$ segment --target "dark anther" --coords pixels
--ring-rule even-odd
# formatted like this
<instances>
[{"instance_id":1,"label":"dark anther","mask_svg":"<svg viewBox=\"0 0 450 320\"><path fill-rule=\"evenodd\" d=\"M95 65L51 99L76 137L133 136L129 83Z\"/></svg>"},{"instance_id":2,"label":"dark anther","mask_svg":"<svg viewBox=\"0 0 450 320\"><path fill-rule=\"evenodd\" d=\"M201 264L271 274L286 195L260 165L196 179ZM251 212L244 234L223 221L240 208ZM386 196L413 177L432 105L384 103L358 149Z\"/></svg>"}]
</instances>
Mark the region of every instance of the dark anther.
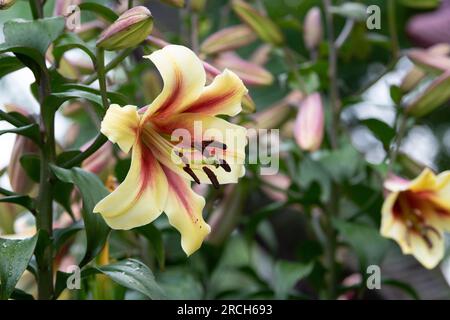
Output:
<instances>
[{"instance_id":1,"label":"dark anther","mask_svg":"<svg viewBox=\"0 0 450 320\"><path fill-rule=\"evenodd\" d=\"M203 170L206 174L215 188L218 189L219 187L219 183L216 176L209 168L205 167L203 167Z\"/></svg>"},{"instance_id":2,"label":"dark anther","mask_svg":"<svg viewBox=\"0 0 450 320\"><path fill-rule=\"evenodd\" d=\"M217 141L211 140L206 140L199 143L194 141L192 144L192 147L202 152L207 148L216 148L220 149L225 150L227 149L227 145L223 143Z\"/></svg>"},{"instance_id":3,"label":"dark anther","mask_svg":"<svg viewBox=\"0 0 450 320\"><path fill-rule=\"evenodd\" d=\"M225 160L221 159L220 161L220 165L225 171L229 173L230 171L231 173L231 168L227 162Z\"/></svg>"},{"instance_id":4,"label":"dark anther","mask_svg":"<svg viewBox=\"0 0 450 320\"><path fill-rule=\"evenodd\" d=\"M183 170L191 176L197 184L200 184L200 181L198 177L197 177L193 171L189 166L190 165L185 165L187 166L183 167Z\"/></svg>"}]
</instances>

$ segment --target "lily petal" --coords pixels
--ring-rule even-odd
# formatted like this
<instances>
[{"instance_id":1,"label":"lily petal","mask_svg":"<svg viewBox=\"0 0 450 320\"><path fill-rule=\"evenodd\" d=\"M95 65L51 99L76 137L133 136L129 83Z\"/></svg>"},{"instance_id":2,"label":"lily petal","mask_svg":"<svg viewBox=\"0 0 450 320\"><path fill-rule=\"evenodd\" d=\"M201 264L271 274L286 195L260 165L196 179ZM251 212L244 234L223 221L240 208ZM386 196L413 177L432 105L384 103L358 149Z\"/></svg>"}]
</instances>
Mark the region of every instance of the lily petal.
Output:
<instances>
[{"instance_id":1,"label":"lily petal","mask_svg":"<svg viewBox=\"0 0 450 320\"><path fill-rule=\"evenodd\" d=\"M183 249L188 256L195 252L201 245L204 239L210 233L210 227L204 220L202 216L202 211L205 205L205 200L191 189L190 182L163 165L163 169L166 175L169 189L166 205L164 210L169 220L170 224L176 228L181 234L181 244Z\"/></svg>"},{"instance_id":2,"label":"lily petal","mask_svg":"<svg viewBox=\"0 0 450 320\"><path fill-rule=\"evenodd\" d=\"M119 186L119 187L97 204L93 211L101 214L109 226L114 229L124 229L126 230L147 224L153 221L160 215L164 208L166 203L168 189L167 180L161 166L153 155L152 151L145 146L137 144L133 147L131 166L126 178Z\"/></svg>"},{"instance_id":3,"label":"lily petal","mask_svg":"<svg viewBox=\"0 0 450 320\"><path fill-rule=\"evenodd\" d=\"M169 168L192 181L199 183L219 184L236 183L245 173L245 148L247 141L245 128L228 122L220 118L192 113L184 113L173 116L166 120L162 120L154 123L160 133L182 141L174 145L172 150L168 148L163 149L158 145L154 147L159 150L154 154L161 162ZM188 175L181 164L173 161L173 155L176 149L183 149L184 157L189 165L191 171ZM207 154L213 151L215 155L208 159L209 163L205 163L203 155ZM224 165L220 166L213 159L221 160ZM200 151L201 147L206 142L208 146L204 150ZM198 146L193 149L192 145ZM191 150L191 152L186 152L186 150Z\"/></svg>"},{"instance_id":4,"label":"lily petal","mask_svg":"<svg viewBox=\"0 0 450 320\"><path fill-rule=\"evenodd\" d=\"M127 154L136 140L136 134L139 123L139 117L136 106L128 105L121 108L118 104L114 104L109 107L101 124L101 132L111 141L118 144L121 149Z\"/></svg>"},{"instance_id":5,"label":"lily petal","mask_svg":"<svg viewBox=\"0 0 450 320\"><path fill-rule=\"evenodd\" d=\"M241 102L243 97L248 91L240 78L233 72L229 70L224 70L221 74L216 77L211 84L205 87L199 99L197 100L184 111L188 113L200 113L213 116L218 115L223 115L234 116L241 112L242 110Z\"/></svg>"},{"instance_id":6,"label":"lily petal","mask_svg":"<svg viewBox=\"0 0 450 320\"><path fill-rule=\"evenodd\" d=\"M145 123L151 116L162 118L181 112L194 102L201 94L204 88L206 81L206 74L202 62L193 51L183 46L175 45L169 45L144 57L149 58L158 69L162 77L164 84L162 92L160 94L148 108L144 114L141 123Z\"/></svg>"},{"instance_id":7,"label":"lily petal","mask_svg":"<svg viewBox=\"0 0 450 320\"><path fill-rule=\"evenodd\" d=\"M442 232L438 235L433 232L429 233L430 247L424 239L417 234L413 233L410 234L410 242L411 252L418 261L424 266L429 269L433 269L443 258L444 254L444 244Z\"/></svg>"},{"instance_id":8,"label":"lily petal","mask_svg":"<svg viewBox=\"0 0 450 320\"><path fill-rule=\"evenodd\" d=\"M411 182L408 187L408 189L415 192L424 191L432 191L436 190L437 185L436 182L436 177L434 173L428 168L425 168L419 176L413 180Z\"/></svg>"}]
</instances>

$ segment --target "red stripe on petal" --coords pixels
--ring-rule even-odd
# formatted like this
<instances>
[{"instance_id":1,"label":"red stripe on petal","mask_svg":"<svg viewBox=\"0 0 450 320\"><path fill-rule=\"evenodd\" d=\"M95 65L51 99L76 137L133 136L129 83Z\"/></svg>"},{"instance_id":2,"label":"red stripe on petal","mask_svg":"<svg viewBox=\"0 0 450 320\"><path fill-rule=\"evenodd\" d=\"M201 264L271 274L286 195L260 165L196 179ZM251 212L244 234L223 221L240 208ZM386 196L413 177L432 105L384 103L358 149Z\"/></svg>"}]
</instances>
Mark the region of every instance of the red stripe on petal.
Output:
<instances>
[{"instance_id":1,"label":"red stripe on petal","mask_svg":"<svg viewBox=\"0 0 450 320\"><path fill-rule=\"evenodd\" d=\"M191 204L189 200L189 192L190 192L188 184L186 184L182 177L181 177L168 168L162 165L163 171L165 172L168 183L169 188L169 192L173 192L173 193L177 198L181 204L186 210L190 217L193 219L194 223L196 222L195 216L193 211L194 209Z\"/></svg>"},{"instance_id":2,"label":"red stripe on petal","mask_svg":"<svg viewBox=\"0 0 450 320\"><path fill-rule=\"evenodd\" d=\"M181 91L182 91L182 78L181 74L179 70L174 70L175 76L175 85L171 94L163 103L157 111L155 116L159 117L164 115L170 113L170 109L174 106L176 101L179 99Z\"/></svg>"},{"instance_id":3,"label":"red stripe on petal","mask_svg":"<svg viewBox=\"0 0 450 320\"><path fill-rule=\"evenodd\" d=\"M144 193L148 186L155 182L151 179L153 179L153 175L157 169L156 163L157 161L152 152L144 143L140 143L141 153L141 161L140 182L139 191L136 197L137 199Z\"/></svg>"},{"instance_id":4,"label":"red stripe on petal","mask_svg":"<svg viewBox=\"0 0 450 320\"><path fill-rule=\"evenodd\" d=\"M185 112L193 113L210 112L212 111L209 109L214 109L215 106L222 104L227 100L232 98L232 97L238 93L238 91L236 90L232 90L220 95L211 97L207 97L199 101L196 102L188 108Z\"/></svg>"}]
</instances>

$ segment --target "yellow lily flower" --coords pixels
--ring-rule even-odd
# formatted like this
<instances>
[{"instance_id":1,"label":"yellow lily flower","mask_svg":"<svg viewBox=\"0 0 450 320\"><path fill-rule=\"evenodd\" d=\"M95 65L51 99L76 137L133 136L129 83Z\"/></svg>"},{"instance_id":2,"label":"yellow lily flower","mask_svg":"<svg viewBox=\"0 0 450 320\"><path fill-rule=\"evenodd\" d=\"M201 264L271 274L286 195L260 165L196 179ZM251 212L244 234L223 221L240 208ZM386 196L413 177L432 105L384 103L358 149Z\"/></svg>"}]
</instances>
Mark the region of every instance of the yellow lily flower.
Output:
<instances>
[{"instance_id":1,"label":"yellow lily flower","mask_svg":"<svg viewBox=\"0 0 450 320\"><path fill-rule=\"evenodd\" d=\"M432 171L427 168L415 179L409 182L400 178L388 179L385 183L385 188L390 192L385 201L382 210L381 235L396 240L404 254L412 254L422 265L431 270L442 260L445 250L443 232L450 231L450 171L446 171L436 176Z\"/></svg>"},{"instance_id":2,"label":"yellow lily flower","mask_svg":"<svg viewBox=\"0 0 450 320\"><path fill-rule=\"evenodd\" d=\"M129 105L122 107L115 105L110 106L101 124L101 132L120 147L126 153L132 149L132 157L131 166L125 180L115 190L96 205L94 212L101 213L108 225L114 229L129 229L148 224L154 220L164 211L168 217L169 221L181 234L181 246L188 256L197 250L210 230L201 214L206 201L191 189L190 181L213 184L217 188L219 184L236 183L245 173L244 162L245 158L246 128L228 122L215 116L222 115L234 116L242 110L241 101L247 90L242 82L233 72L226 70L215 78L211 84L206 87L206 75L201 60L188 48L176 45L169 45L145 57L152 61L162 76L164 85L161 93L144 111L139 113L136 106ZM179 136L180 129L183 134Z\"/></svg>"}]
</instances>

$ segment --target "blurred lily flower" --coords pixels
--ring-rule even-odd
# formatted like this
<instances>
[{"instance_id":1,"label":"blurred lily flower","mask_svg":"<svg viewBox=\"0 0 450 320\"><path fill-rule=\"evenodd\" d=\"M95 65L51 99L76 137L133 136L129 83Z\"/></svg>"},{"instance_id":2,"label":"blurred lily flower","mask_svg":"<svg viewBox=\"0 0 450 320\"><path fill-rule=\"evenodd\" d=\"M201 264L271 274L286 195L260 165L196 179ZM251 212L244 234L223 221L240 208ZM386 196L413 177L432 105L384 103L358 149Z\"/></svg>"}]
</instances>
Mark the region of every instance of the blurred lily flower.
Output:
<instances>
[{"instance_id":1,"label":"blurred lily flower","mask_svg":"<svg viewBox=\"0 0 450 320\"><path fill-rule=\"evenodd\" d=\"M248 85L261 86L268 85L272 84L274 79L271 73L262 67L256 64L247 61L243 59L233 52L226 52L220 54L214 61L214 65L221 69L228 69L234 72L241 78L244 83Z\"/></svg>"},{"instance_id":2,"label":"blurred lily flower","mask_svg":"<svg viewBox=\"0 0 450 320\"><path fill-rule=\"evenodd\" d=\"M153 26L153 18L150 11L146 7L138 6L124 12L119 18L102 33L97 41L96 46L111 51L134 47L143 41L151 33Z\"/></svg>"},{"instance_id":3,"label":"blurred lily flower","mask_svg":"<svg viewBox=\"0 0 450 320\"><path fill-rule=\"evenodd\" d=\"M316 50L322 40L323 36L323 32L320 9L317 7L312 7L307 13L305 17L304 24L303 29L304 27L303 33L305 45L309 50Z\"/></svg>"},{"instance_id":4,"label":"blurred lily flower","mask_svg":"<svg viewBox=\"0 0 450 320\"><path fill-rule=\"evenodd\" d=\"M235 12L241 19L244 22L257 33L260 38L264 41L270 43L274 45L279 45L284 42L284 37L282 33L276 24L269 18L263 15L249 4L244 1L240 0L232 0L232 7Z\"/></svg>"},{"instance_id":5,"label":"blurred lily flower","mask_svg":"<svg viewBox=\"0 0 450 320\"><path fill-rule=\"evenodd\" d=\"M251 43L257 39L256 34L246 25L238 25L225 28L213 34L206 39L204 41L201 46L201 52L207 54L213 54L225 51L233 50L247 45Z\"/></svg>"},{"instance_id":6,"label":"blurred lily flower","mask_svg":"<svg viewBox=\"0 0 450 320\"><path fill-rule=\"evenodd\" d=\"M406 27L406 32L413 42L423 47L428 47L440 43L450 43L450 21L449 17L450 13L450 0L443 0L440 7L434 11L413 16L409 21Z\"/></svg>"},{"instance_id":7,"label":"blurred lily flower","mask_svg":"<svg viewBox=\"0 0 450 320\"><path fill-rule=\"evenodd\" d=\"M319 93L313 93L305 98L301 104L297 116L294 128L294 136L301 149L309 151L315 151L319 149L323 140L324 130L324 112L321 97Z\"/></svg>"},{"instance_id":8,"label":"blurred lily flower","mask_svg":"<svg viewBox=\"0 0 450 320\"><path fill-rule=\"evenodd\" d=\"M94 212L101 213L108 225L114 229L129 229L150 223L164 211L167 215L171 224L181 233L181 244L184 251L189 255L196 251L201 245L210 228L203 219L202 212L206 201L191 189L190 182L218 184L235 183L245 172L244 164L246 139L246 129L230 123L215 116L220 115L234 116L241 111L241 101L247 90L242 82L233 72L226 70L205 87L206 75L202 62L189 48L176 45L169 45L146 57L153 62L161 74L164 83L163 90L143 114L138 112L136 106L128 105L122 108L116 104L110 106L101 124L101 132L120 147L126 153L132 149L132 159L130 168L126 178L114 191L95 206ZM170 137L175 131L184 133L182 140L173 141Z\"/></svg>"},{"instance_id":9,"label":"blurred lily flower","mask_svg":"<svg viewBox=\"0 0 450 320\"><path fill-rule=\"evenodd\" d=\"M437 175L427 168L415 179L410 181L395 177L388 179L385 183L385 188L390 192L383 205L382 211L381 234L385 237L396 240L404 254L412 254L423 265L429 269L434 268L444 256L444 242L443 231L450 231L450 170Z\"/></svg>"}]
</instances>

